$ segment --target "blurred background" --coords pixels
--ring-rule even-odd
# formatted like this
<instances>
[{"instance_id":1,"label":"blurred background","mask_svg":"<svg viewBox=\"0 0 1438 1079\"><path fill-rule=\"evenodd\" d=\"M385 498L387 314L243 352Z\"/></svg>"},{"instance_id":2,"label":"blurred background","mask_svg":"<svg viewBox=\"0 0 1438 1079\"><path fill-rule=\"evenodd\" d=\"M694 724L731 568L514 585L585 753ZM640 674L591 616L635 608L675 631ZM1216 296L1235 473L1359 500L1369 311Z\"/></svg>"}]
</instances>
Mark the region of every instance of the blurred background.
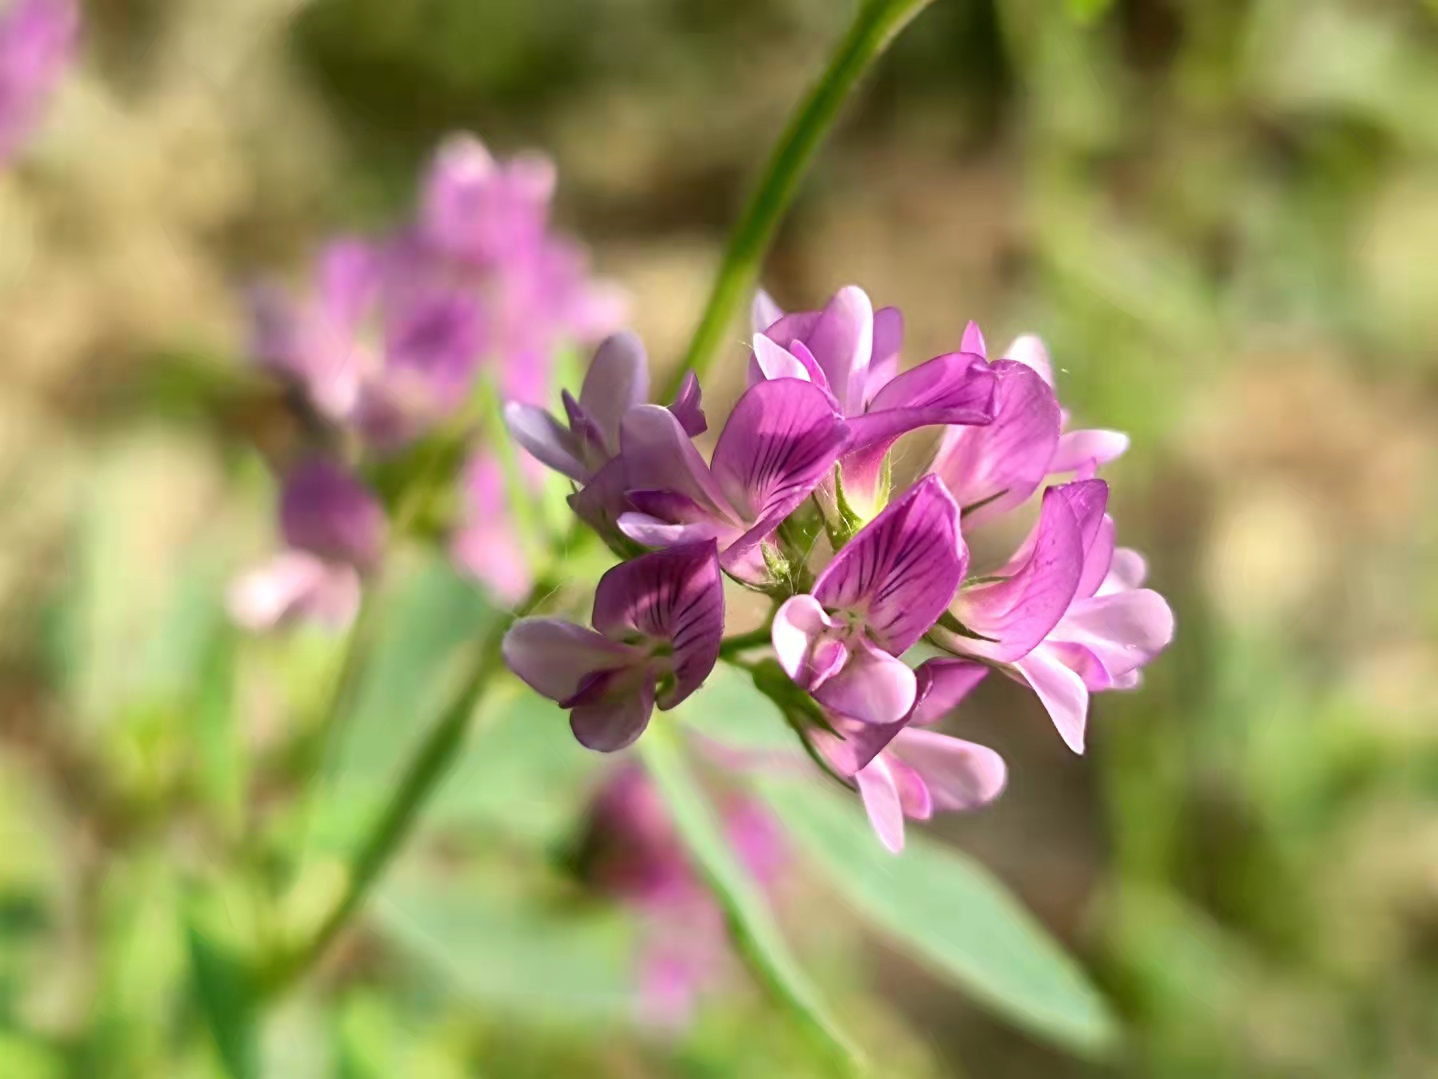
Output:
<instances>
[{"instance_id":1,"label":"blurred background","mask_svg":"<svg viewBox=\"0 0 1438 1079\"><path fill-rule=\"evenodd\" d=\"M1180 632L1139 693L1097 699L1088 756L1069 755L1034 701L986 684L959 731L1005 752L1013 780L993 809L934 826L1008 883L1112 996L1129 1034L1116 1060L1083 1063L1016 1032L865 934L801 878L787 904L803 953L893 1076L1426 1077L1438 1074L1438 160L1438 5L1429 0L937 0L883 61L806 183L764 277L784 306L813 307L846 282L906 311L909 362L953 348L970 317L999 345L1027 329L1049 342L1064 402L1086 424L1130 431L1135 448L1110 471L1121 541L1147 552ZM238 824L258 813L296 849L344 849L431 707L445 657L485 616L446 568L416 562L317 815L267 800L253 775L281 773L286 716L322 691L332 641L236 640L218 605L226 580L273 543L265 449L286 439L283 407L250 389L243 288L259 277L301 279L320 241L337 230L384 227L408 214L419 170L442 134L470 128L499 153L542 147L560 166L559 220L632 295L633 320L658 366L676 363L704 300L728 226L790 107L822 65L849 12L835 0L94 0L83 54L36 137L0 182L0 1076L220 1076L201 1026L182 917L194 879L207 880L226 925L259 918L249 879L212 876ZM517 694L465 758L367 921L263 1028L263 1076L796 1076L825 1074L739 975L682 1028L657 1032L629 1020L635 917L579 886L584 805L603 763L573 747L557 715L526 724ZM742 331L725 357L737 388Z\"/></svg>"}]
</instances>

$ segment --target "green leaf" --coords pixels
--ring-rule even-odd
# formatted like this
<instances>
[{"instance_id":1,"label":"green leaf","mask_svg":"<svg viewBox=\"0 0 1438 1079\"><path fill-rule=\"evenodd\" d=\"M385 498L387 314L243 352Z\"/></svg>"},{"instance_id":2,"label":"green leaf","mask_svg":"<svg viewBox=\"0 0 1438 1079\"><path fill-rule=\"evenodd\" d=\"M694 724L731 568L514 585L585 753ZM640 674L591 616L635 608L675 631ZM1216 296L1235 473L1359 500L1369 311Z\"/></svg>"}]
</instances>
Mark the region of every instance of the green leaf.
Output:
<instances>
[{"instance_id":1,"label":"green leaf","mask_svg":"<svg viewBox=\"0 0 1438 1079\"><path fill-rule=\"evenodd\" d=\"M1072 1050L1093 1055L1114 1045L1117 1026L1102 996L1089 984L1078 966L989 872L956 851L911 834L902 855L891 855L877 841L856 802L813 781L765 779L758 785L797 846L809 852L850 905L899 944L993 1010L1035 1033Z\"/></svg>"},{"instance_id":2,"label":"green leaf","mask_svg":"<svg viewBox=\"0 0 1438 1079\"><path fill-rule=\"evenodd\" d=\"M680 737L672 725L660 721L652 725L638 744L639 752L671 815L676 828L718 902L724 907L735 942L757 978L837 1060L853 1071L861 1070L862 1058L827 1009L816 990L792 956L763 895L732 850L718 818L684 757Z\"/></svg>"},{"instance_id":3,"label":"green leaf","mask_svg":"<svg viewBox=\"0 0 1438 1079\"><path fill-rule=\"evenodd\" d=\"M192 920L187 927L187 932L196 1001L212 1035L220 1058L231 1079L252 1079L258 1075L257 1064L256 1012L251 973L226 946L212 939Z\"/></svg>"},{"instance_id":4,"label":"green leaf","mask_svg":"<svg viewBox=\"0 0 1438 1079\"><path fill-rule=\"evenodd\" d=\"M1082 24L1092 24L1102 18L1112 6L1114 0L1066 0L1068 11L1073 18Z\"/></svg>"}]
</instances>

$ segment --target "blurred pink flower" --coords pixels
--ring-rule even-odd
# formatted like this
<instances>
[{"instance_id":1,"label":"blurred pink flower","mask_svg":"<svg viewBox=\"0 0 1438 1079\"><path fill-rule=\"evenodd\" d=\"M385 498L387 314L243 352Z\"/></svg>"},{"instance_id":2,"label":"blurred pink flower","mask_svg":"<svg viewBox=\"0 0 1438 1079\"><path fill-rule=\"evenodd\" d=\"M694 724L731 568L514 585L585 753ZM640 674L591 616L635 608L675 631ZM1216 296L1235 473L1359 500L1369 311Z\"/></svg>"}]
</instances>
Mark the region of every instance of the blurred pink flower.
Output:
<instances>
[{"instance_id":1,"label":"blurred pink flower","mask_svg":"<svg viewBox=\"0 0 1438 1079\"><path fill-rule=\"evenodd\" d=\"M0 17L0 159L9 159L35 128L60 79L74 60L80 31L80 12L75 0L16 0Z\"/></svg>"}]
</instances>

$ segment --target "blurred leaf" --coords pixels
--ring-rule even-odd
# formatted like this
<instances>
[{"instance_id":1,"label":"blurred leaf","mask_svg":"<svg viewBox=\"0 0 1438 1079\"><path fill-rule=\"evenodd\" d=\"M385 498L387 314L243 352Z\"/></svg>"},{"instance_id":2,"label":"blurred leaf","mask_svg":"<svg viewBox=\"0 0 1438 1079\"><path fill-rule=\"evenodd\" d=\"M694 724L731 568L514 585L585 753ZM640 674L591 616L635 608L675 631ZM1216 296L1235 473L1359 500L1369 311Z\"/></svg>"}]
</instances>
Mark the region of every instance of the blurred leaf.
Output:
<instances>
[{"instance_id":1,"label":"blurred leaf","mask_svg":"<svg viewBox=\"0 0 1438 1079\"><path fill-rule=\"evenodd\" d=\"M1112 8L1114 0L1066 0L1067 7L1071 15L1080 22L1086 24L1098 21Z\"/></svg>"},{"instance_id":2,"label":"blurred leaf","mask_svg":"<svg viewBox=\"0 0 1438 1079\"><path fill-rule=\"evenodd\" d=\"M39 1044L7 1032L0 1031L0 1075L8 1079L58 1079L65 1074L62 1061L56 1054Z\"/></svg>"},{"instance_id":3,"label":"blurred leaf","mask_svg":"<svg viewBox=\"0 0 1438 1079\"><path fill-rule=\"evenodd\" d=\"M638 744L640 754L673 819L675 827L728 918L733 938L753 971L776 1000L791 1009L800 1023L840 1060L857 1070L861 1057L828 1010L817 991L792 956L764 896L733 851L716 814L684 758L682 742L673 727L661 722L653 724Z\"/></svg>"},{"instance_id":4,"label":"blurred leaf","mask_svg":"<svg viewBox=\"0 0 1438 1079\"><path fill-rule=\"evenodd\" d=\"M196 1002L211 1033L221 1060L231 1079L254 1079L258 1076L255 1002L250 971L225 947L208 937L192 920L187 929Z\"/></svg>"},{"instance_id":5,"label":"blurred leaf","mask_svg":"<svg viewBox=\"0 0 1438 1079\"><path fill-rule=\"evenodd\" d=\"M485 1007L534 1021L565 1024L613 1022L630 1013L633 999L632 936L625 922L613 914L551 909L528 888L501 894L506 874L451 878L400 871L397 882L384 888L373 911L393 939Z\"/></svg>"},{"instance_id":6,"label":"blurred leaf","mask_svg":"<svg viewBox=\"0 0 1438 1079\"><path fill-rule=\"evenodd\" d=\"M975 999L1037 1034L1074 1050L1090 1053L1110 1047L1119 1033L1108 1007L1077 966L988 872L956 851L911 835L902 854L894 857L878 843L858 806L812 782L766 779L759 786L797 846L809 852L828 874L833 884L858 911L941 974L962 985Z\"/></svg>"}]
</instances>

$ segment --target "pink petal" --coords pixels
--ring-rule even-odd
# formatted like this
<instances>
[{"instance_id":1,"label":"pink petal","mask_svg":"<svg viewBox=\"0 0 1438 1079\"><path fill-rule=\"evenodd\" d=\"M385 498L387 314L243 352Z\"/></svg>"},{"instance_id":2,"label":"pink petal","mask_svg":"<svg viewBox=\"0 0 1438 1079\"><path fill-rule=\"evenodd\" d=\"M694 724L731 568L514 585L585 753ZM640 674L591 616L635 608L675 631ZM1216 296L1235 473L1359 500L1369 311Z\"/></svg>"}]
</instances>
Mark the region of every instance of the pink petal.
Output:
<instances>
[{"instance_id":1,"label":"pink petal","mask_svg":"<svg viewBox=\"0 0 1438 1079\"><path fill-rule=\"evenodd\" d=\"M675 400L668 406L687 435L693 439L707 430L707 421L702 405L701 388L696 374L692 370L685 373Z\"/></svg>"},{"instance_id":2,"label":"pink petal","mask_svg":"<svg viewBox=\"0 0 1438 1079\"><path fill-rule=\"evenodd\" d=\"M629 409L621 425L622 456L627 465L629 489L666 491L686 496L717 521L737 524L724 493L676 417L666 407L642 404Z\"/></svg>"},{"instance_id":3,"label":"pink petal","mask_svg":"<svg viewBox=\"0 0 1438 1079\"><path fill-rule=\"evenodd\" d=\"M994 421L984 427L953 427L947 432L932 471L941 477L950 492L966 513L966 519L975 522L997 516L1026 501L1046 476L1059 436L1061 420L1058 405L1051 388L1030 368L1007 360L990 365L997 379Z\"/></svg>"},{"instance_id":4,"label":"pink petal","mask_svg":"<svg viewBox=\"0 0 1438 1079\"><path fill-rule=\"evenodd\" d=\"M1036 693L1049 714L1066 745L1076 753L1084 752L1084 739L1089 693L1081 677L1067 666L1046 646L1041 646L1013 664L1016 670Z\"/></svg>"},{"instance_id":5,"label":"pink petal","mask_svg":"<svg viewBox=\"0 0 1438 1079\"><path fill-rule=\"evenodd\" d=\"M937 620L954 596L967 564L967 551L959 534L957 508L935 477L925 477L866 526L838 553L816 582L813 594L827 610L849 610L861 616L871 638L881 647L898 655L914 644Z\"/></svg>"},{"instance_id":6,"label":"pink petal","mask_svg":"<svg viewBox=\"0 0 1438 1079\"><path fill-rule=\"evenodd\" d=\"M867 378L865 402L871 401L898 373L904 333L904 322L901 310L891 306L874 311L873 336L873 350Z\"/></svg>"},{"instance_id":7,"label":"pink petal","mask_svg":"<svg viewBox=\"0 0 1438 1079\"><path fill-rule=\"evenodd\" d=\"M833 676L847 659L847 648L832 635L837 625L827 615L820 604L810 594L790 597L777 611L773 622L771 638L776 658L795 683L807 690L811 690Z\"/></svg>"},{"instance_id":8,"label":"pink petal","mask_svg":"<svg viewBox=\"0 0 1438 1079\"><path fill-rule=\"evenodd\" d=\"M563 620L528 618L517 621L508 631L503 642L503 657L511 671L538 693L555 701L564 701L576 696L588 678L597 673L619 671L642 662L643 654L630 646L611 640L597 632Z\"/></svg>"},{"instance_id":9,"label":"pink petal","mask_svg":"<svg viewBox=\"0 0 1438 1079\"><path fill-rule=\"evenodd\" d=\"M907 725L907 718L886 725L862 723L845 717L831 714L829 718L834 728L832 732L817 727L809 729L804 736L814 750L818 752L839 776L852 777L872 762Z\"/></svg>"},{"instance_id":10,"label":"pink petal","mask_svg":"<svg viewBox=\"0 0 1438 1079\"><path fill-rule=\"evenodd\" d=\"M1038 336L1029 334L1016 338L1002 358L1022 364L1032 369L1052 388L1055 384L1054 373L1050 357L1042 341Z\"/></svg>"},{"instance_id":11,"label":"pink petal","mask_svg":"<svg viewBox=\"0 0 1438 1079\"><path fill-rule=\"evenodd\" d=\"M918 699L908 721L913 725L920 726L938 722L955 709L988 673L989 668L983 664L963 659L937 658L926 661L916 671L918 682Z\"/></svg>"},{"instance_id":12,"label":"pink petal","mask_svg":"<svg viewBox=\"0 0 1438 1079\"><path fill-rule=\"evenodd\" d=\"M1086 598L1095 594L1109 574L1115 550L1115 526L1112 518L1104 514L1091 542L1085 552L1083 573L1076 591L1076 597Z\"/></svg>"},{"instance_id":13,"label":"pink petal","mask_svg":"<svg viewBox=\"0 0 1438 1079\"><path fill-rule=\"evenodd\" d=\"M869 297L857 286L847 286L838 291L820 313L788 316L771 327L767 335L786 348L796 339L806 344L825 374L830 389L845 415L855 415L862 411L864 392L867 386L867 370L872 356L874 313Z\"/></svg>"},{"instance_id":14,"label":"pink petal","mask_svg":"<svg viewBox=\"0 0 1438 1079\"><path fill-rule=\"evenodd\" d=\"M942 811L961 811L974 809L993 801L1004 789L1007 776L1004 760L992 749L935 732L910 728L899 733L889 748L889 754L911 767L921 778L935 809Z\"/></svg>"},{"instance_id":15,"label":"pink petal","mask_svg":"<svg viewBox=\"0 0 1438 1079\"><path fill-rule=\"evenodd\" d=\"M624 331L607 337L597 349L591 362L580 393L579 403L597 426L610 457L618 452L621 422L629 408L647 401L649 392L649 373L645 349L640 339L632 332Z\"/></svg>"},{"instance_id":16,"label":"pink petal","mask_svg":"<svg viewBox=\"0 0 1438 1079\"><path fill-rule=\"evenodd\" d=\"M1060 439L1048 469L1049 475L1058 475L1089 469L1096 469L1120 457L1127 449L1130 443L1129 436L1121 432L1101 429L1086 429L1064 433Z\"/></svg>"},{"instance_id":17,"label":"pink petal","mask_svg":"<svg viewBox=\"0 0 1438 1079\"><path fill-rule=\"evenodd\" d=\"M1092 676L1086 679L1091 689L1106 688L1110 678L1125 675L1150 661L1173 641L1174 619L1171 608L1161 595L1149 589L1139 589L1097 596L1075 604L1054 634L1055 641L1087 649L1097 658L1107 675L1096 685Z\"/></svg>"},{"instance_id":18,"label":"pink petal","mask_svg":"<svg viewBox=\"0 0 1438 1079\"><path fill-rule=\"evenodd\" d=\"M332 565L307 552L288 550L277 555L267 563L244 574L233 583L227 594L227 609L236 624L250 631L268 630L294 620L309 619L333 630L343 629L353 622L360 604L361 586L358 572L349 565Z\"/></svg>"},{"instance_id":19,"label":"pink petal","mask_svg":"<svg viewBox=\"0 0 1438 1079\"><path fill-rule=\"evenodd\" d=\"M849 435L826 393L818 386L789 377L755 384L739 399L715 447L712 463L713 476L727 504L734 507L748 525L765 525L765 535L795 508L831 470ZM637 483L633 485L676 488L672 485Z\"/></svg>"},{"instance_id":20,"label":"pink petal","mask_svg":"<svg viewBox=\"0 0 1438 1079\"><path fill-rule=\"evenodd\" d=\"M1141 554L1135 550L1127 548L1119 548L1114 551L1108 576L1099 589L1097 594L1101 595L1116 591L1138 588L1142 585L1147 577L1148 568L1145 560Z\"/></svg>"},{"instance_id":21,"label":"pink petal","mask_svg":"<svg viewBox=\"0 0 1438 1079\"><path fill-rule=\"evenodd\" d=\"M503 416L510 435L532 456L545 465L582 484L589 478L589 470L581 460L581 450L572 433L544 409L517 402L510 402L504 406Z\"/></svg>"},{"instance_id":22,"label":"pink petal","mask_svg":"<svg viewBox=\"0 0 1438 1079\"><path fill-rule=\"evenodd\" d=\"M900 660L860 639L849 653L847 660L836 672L813 689L811 694L829 710L866 724L883 725L895 723L908 715L916 699L917 681L914 672Z\"/></svg>"},{"instance_id":23,"label":"pink petal","mask_svg":"<svg viewBox=\"0 0 1438 1079\"><path fill-rule=\"evenodd\" d=\"M975 321L970 320L966 326L961 340L960 351L983 358L987 357L986 345L984 337L978 325Z\"/></svg>"},{"instance_id":24,"label":"pink petal","mask_svg":"<svg viewBox=\"0 0 1438 1079\"><path fill-rule=\"evenodd\" d=\"M387 524L383 508L376 497L346 468L328 459L315 458L300 463L286 475L280 499L280 524L287 546L316 554L327 561L348 563L362 569L373 568L380 560L386 540Z\"/></svg>"},{"instance_id":25,"label":"pink petal","mask_svg":"<svg viewBox=\"0 0 1438 1079\"><path fill-rule=\"evenodd\" d=\"M654 706L654 679L646 676L637 686L626 686L624 691L594 703L579 704L572 708L570 718L571 729L577 740L587 748L600 752L615 752L632 744L643 732L647 726Z\"/></svg>"},{"instance_id":26,"label":"pink petal","mask_svg":"<svg viewBox=\"0 0 1438 1079\"><path fill-rule=\"evenodd\" d=\"M756 293L751 306L751 326L754 333L762 333L784 317L784 312L765 290L759 289Z\"/></svg>"},{"instance_id":27,"label":"pink petal","mask_svg":"<svg viewBox=\"0 0 1438 1079\"><path fill-rule=\"evenodd\" d=\"M897 854L904 849L904 815L899 792L885 759L880 755L854 777L870 822L883 845L890 851Z\"/></svg>"}]
</instances>

